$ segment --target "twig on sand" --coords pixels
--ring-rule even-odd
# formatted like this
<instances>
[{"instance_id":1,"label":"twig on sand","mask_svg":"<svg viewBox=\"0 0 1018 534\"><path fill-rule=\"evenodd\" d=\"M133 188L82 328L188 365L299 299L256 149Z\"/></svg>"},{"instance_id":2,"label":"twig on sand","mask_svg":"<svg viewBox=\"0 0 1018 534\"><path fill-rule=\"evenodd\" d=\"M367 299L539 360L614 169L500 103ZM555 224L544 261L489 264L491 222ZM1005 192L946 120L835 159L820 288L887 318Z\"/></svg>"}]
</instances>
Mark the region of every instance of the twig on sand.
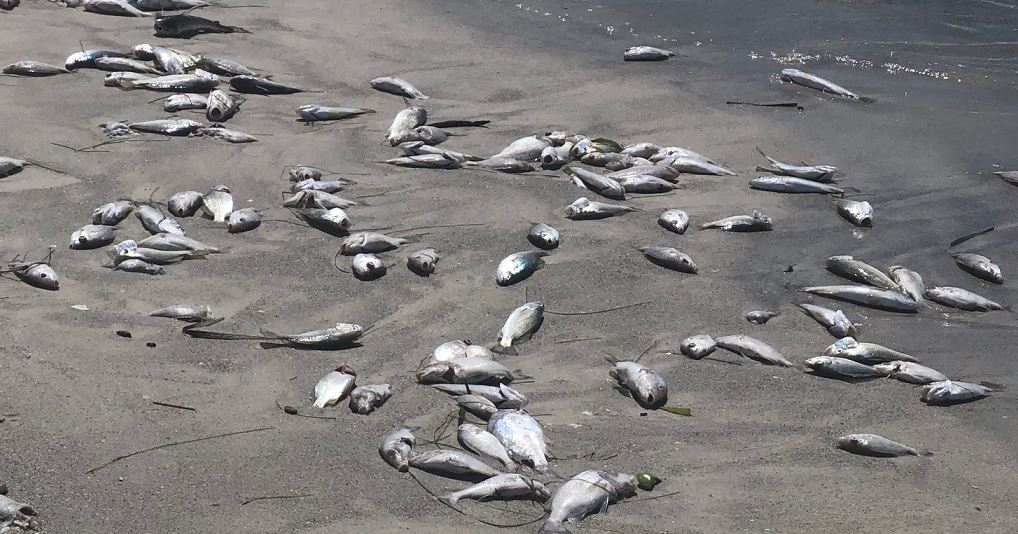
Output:
<instances>
[{"instance_id":1,"label":"twig on sand","mask_svg":"<svg viewBox=\"0 0 1018 534\"><path fill-rule=\"evenodd\" d=\"M158 401L152 401L152 404L165 407L173 408L190 411L197 411L195 408L186 406L167 403L162 402Z\"/></svg>"},{"instance_id":2,"label":"twig on sand","mask_svg":"<svg viewBox=\"0 0 1018 534\"><path fill-rule=\"evenodd\" d=\"M232 432L181 441L165 444L145 449L117 457L106 463L87 471L86 474L93 474L99 470L125 459L149 452L180 445L232 436L263 431L276 429L274 427L264 427L260 428Z\"/></svg>"},{"instance_id":3,"label":"twig on sand","mask_svg":"<svg viewBox=\"0 0 1018 534\"><path fill-rule=\"evenodd\" d=\"M323 416L319 416L299 413L295 407L289 406L283 407L278 401L275 401L276 406L284 412L290 415L295 415L308 418L320 419L335 420L337 417Z\"/></svg>"},{"instance_id":4,"label":"twig on sand","mask_svg":"<svg viewBox=\"0 0 1018 534\"><path fill-rule=\"evenodd\" d=\"M622 310L648 304L651 302L648 301L607 309L581 312L562 312L546 310L544 313L548 314L566 316L579 316L599 314Z\"/></svg>"},{"instance_id":5,"label":"twig on sand","mask_svg":"<svg viewBox=\"0 0 1018 534\"><path fill-rule=\"evenodd\" d=\"M251 503L259 501L268 500L273 500L292 499L305 498L315 496L311 494L300 494L298 495L290 495L272 496L256 497L243 502L240 506L244 506Z\"/></svg>"},{"instance_id":6,"label":"twig on sand","mask_svg":"<svg viewBox=\"0 0 1018 534\"><path fill-rule=\"evenodd\" d=\"M602 340L606 338L602 337L589 337L587 338L566 339L562 340L555 340L555 344L562 344L580 342L598 340Z\"/></svg>"}]
</instances>

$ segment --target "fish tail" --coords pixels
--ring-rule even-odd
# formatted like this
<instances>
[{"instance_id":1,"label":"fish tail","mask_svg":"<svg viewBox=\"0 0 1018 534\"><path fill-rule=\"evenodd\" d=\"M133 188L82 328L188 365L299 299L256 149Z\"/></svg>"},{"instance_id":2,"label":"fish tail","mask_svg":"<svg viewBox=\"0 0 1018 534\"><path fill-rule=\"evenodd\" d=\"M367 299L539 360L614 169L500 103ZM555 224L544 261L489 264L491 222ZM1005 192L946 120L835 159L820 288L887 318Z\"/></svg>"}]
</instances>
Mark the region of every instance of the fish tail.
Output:
<instances>
[{"instance_id":1,"label":"fish tail","mask_svg":"<svg viewBox=\"0 0 1018 534\"><path fill-rule=\"evenodd\" d=\"M857 100L864 103L873 103L877 101L874 98L861 96L856 98L858 99Z\"/></svg>"},{"instance_id":2,"label":"fish tail","mask_svg":"<svg viewBox=\"0 0 1018 534\"><path fill-rule=\"evenodd\" d=\"M510 371L510 377L514 380L532 380L532 377L523 373L522 370L516 369L518 370Z\"/></svg>"},{"instance_id":3,"label":"fish tail","mask_svg":"<svg viewBox=\"0 0 1018 534\"><path fill-rule=\"evenodd\" d=\"M519 355L517 351L514 347L510 346L504 346L497 344L489 348L494 353L513 356Z\"/></svg>"},{"instance_id":4,"label":"fish tail","mask_svg":"<svg viewBox=\"0 0 1018 534\"><path fill-rule=\"evenodd\" d=\"M458 497L457 499L453 493L448 495L438 497L439 501L440 501L450 507L454 507L458 502Z\"/></svg>"},{"instance_id":5,"label":"fish tail","mask_svg":"<svg viewBox=\"0 0 1018 534\"><path fill-rule=\"evenodd\" d=\"M315 408L324 409L327 401L324 399L320 399L319 401L317 398L313 405Z\"/></svg>"},{"instance_id":6,"label":"fish tail","mask_svg":"<svg viewBox=\"0 0 1018 534\"><path fill-rule=\"evenodd\" d=\"M934 455L934 453L930 451L926 450L922 450L924 451L919 451L917 452L917 456L928 459L932 459Z\"/></svg>"},{"instance_id":7,"label":"fish tail","mask_svg":"<svg viewBox=\"0 0 1018 534\"><path fill-rule=\"evenodd\" d=\"M251 34L252 32L242 27L232 26L228 26L229 29L234 33L242 33Z\"/></svg>"}]
</instances>

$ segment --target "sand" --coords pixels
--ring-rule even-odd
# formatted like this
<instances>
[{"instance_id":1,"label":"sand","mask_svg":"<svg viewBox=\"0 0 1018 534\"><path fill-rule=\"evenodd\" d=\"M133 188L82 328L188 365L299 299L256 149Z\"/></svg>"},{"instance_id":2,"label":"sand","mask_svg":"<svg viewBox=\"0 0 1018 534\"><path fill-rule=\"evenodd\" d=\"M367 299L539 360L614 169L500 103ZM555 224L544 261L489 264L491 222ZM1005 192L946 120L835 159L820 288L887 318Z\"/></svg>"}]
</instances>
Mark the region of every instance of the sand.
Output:
<instances>
[{"instance_id":1,"label":"sand","mask_svg":"<svg viewBox=\"0 0 1018 534\"><path fill-rule=\"evenodd\" d=\"M204 36L188 41L155 39L149 20L106 17L33 1L0 18L2 62L32 59L58 64L78 47L124 49L145 41L226 57L321 93L250 98L228 126L260 137L258 144L230 145L203 139L174 139L107 146L104 153L76 153L52 145L88 146L102 141L101 122L163 118L155 93L104 88L98 70L46 79L0 78L5 118L0 140L3 155L33 159L69 173L66 177L35 168L0 181L4 256L58 247L52 263L63 279L58 293L3 281L0 410L0 476L16 498L36 506L45 532L483 532L496 530L445 508L408 477L380 461L375 448L383 435L402 422L422 427L422 441L454 410L450 398L413 383L412 372L438 343L460 337L491 344L509 312L529 297L565 313L647 302L624 312L575 317L555 316L505 364L536 378L520 386L546 431L558 476L593 468L653 473L665 480L657 489L585 521L577 532L1014 532L1016 493L1014 315L927 311L911 317L840 305L863 328L861 338L896 348L955 378L1006 386L990 399L948 408L926 407L913 386L887 379L853 385L721 354L701 362L659 353L641 360L669 378L670 404L692 408L693 418L643 410L611 388L604 355L632 359L654 343L671 348L685 335L745 333L766 340L797 364L835 340L792 306L805 298L794 288L839 280L823 270L824 257L849 253L881 267L907 264L933 285L959 285L1006 303L1014 302L1013 281L992 287L957 269L944 249L951 239L979 228L1012 222L1015 188L989 175L995 164L1015 166L1012 11L995 5L780 2L765 12L731 3L542 2L519 7L512 2L270 2L267 9L216 9L199 14L253 30L253 34ZM682 177L688 188L673 195L633 198L639 212L603 221L568 221L561 210L581 194L560 172L513 176L473 171L404 170L376 163L397 151L379 144L400 100L371 90L366 81L380 75L402 75L430 95L431 119L492 119L489 129L460 129L447 147L489 155L519 136L561 128L615 139L687 146L730 165L740 177ZM89 221L92 208L116 198L158 199L180 190L203 190L227 183L242 206L265 208L267 223L239 236L200 218L182 220L190 236L230 249L229 253L176 265L160 278L111 272L104 251L66 251L70 233ZM301 163L332 169L357 182L344 196L378 195L350 212L356 228L404 228L478 222L480 226L420 231L413 246L382 255L394 265L380 281L358 282L332 265L339 239L294 224L280 205L281 167ZM757 145L779 159L831 163L876 206L875 228L859 230L837 217L825 198L749 191L746 182L760 163ZM377 327L360 348L342 351L264 350L255 342L190 339L174 321L147 317L149 310L180 302L209 304L226 332L303 331L345 321ZM315 414L306 395L321 375L344 362L355 368L362 383L390 382L396 395L367 418L338 406L327 421L285 415L276 402ZM533 278L506 289L494 285L494 265L509 253L528 249L526 229L538 220L560 229L563 244ZM660 209L687 209L694 224L760 209L776 220L773 233L669 235L654 222ZM778 60L792 51L820 57L801 66L878 100L866 107L775 82ZM934 458L870 459L835 450L835 437L869 431L936 453ZM379 113L332 126L307 127L293 120L293 109L304 102L374 108ZM677 246L699 263L700 275L683 275L654 267L633 248L645 245ZM1018 259L1013 230L1003 229L964 246L994 258L1009 276ZM405 253L427 245L443 253L437 274L424 280L405 270ZM623 64L620 51L633 44L661 44L680 54L665 63ZM539 517L539 509L515 504L511 513L465 502L467 514L508 525ZM176 441L265 426L271 430L161 449L85 474L120 455ZM804 111L726 106L729 100L798 101ZM906 68L950 71L949 80L879 66L893 51ZM758 308L783 312L765 326L749 325L742 315ZM420 481L437 494L461 484L421 474ZM134 217L121 224L120 239L146 236ZM875 62L872 68L834 58L842 54ZM156 406L152 400L190 406L194 412ZM268 495L300 498L243 502ZM536 532L535 523L506 531Z\"/></svg>"}]
</instances>

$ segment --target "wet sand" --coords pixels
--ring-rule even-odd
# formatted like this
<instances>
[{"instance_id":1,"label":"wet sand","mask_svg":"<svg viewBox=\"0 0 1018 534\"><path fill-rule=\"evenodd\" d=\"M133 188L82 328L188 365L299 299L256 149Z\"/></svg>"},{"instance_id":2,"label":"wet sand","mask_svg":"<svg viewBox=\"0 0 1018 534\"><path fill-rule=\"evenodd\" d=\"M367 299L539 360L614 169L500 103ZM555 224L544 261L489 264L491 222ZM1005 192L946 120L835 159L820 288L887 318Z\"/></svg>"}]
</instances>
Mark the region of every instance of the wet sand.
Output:
<instances>
[{"instance_id":1,"label":"wet sand","mask_svg":"<svg viewBox=\"0 0 1018 534\"><path fill-rule=\"evenodd\" d=\"M610 387L604 356L635 357L656 342L666 348L688 334L750 334L772 344L797 364L835 340L794 308L800 286L839 281L823 269L824 257L849 253L883 268L900 263L920 272L930 285L959 285L1010 305L1016 299L1012 281L992 287L959 270L945 251L948 241L978 228L1013 222L1015 188L988 174L996 163L1014 169L1014 13L992 4L782 2L763 13L729 2L637 3L541 2L518 8L514 2L308 2L266 2L272 9L221 9L198 13L255 32L178 41L153 38L150 20L106 17L33 1L0 18L3 63L32 59L58 64L78 47L124 49L145 41L230 58L321 94L250 98L228 126L261 137L248 146L185 138L107 146L106 153L74 153L49 143L88 146L102 141L99 122L164 118L156 93L105 88L99 70L45 79L0 78L6 125L0 132L3 155L29 158L69 172L70 178L34 168L0 181L4 256L29 252L39 257L51 243L63 286L53 293L3 281L0 410L1 477L15 498L35 505L46 532L475 532L496 530L445 508L408 477L388 467L375 452L380 438L401 422L421 426L423 440L454 410L450 398L413 383L412 372L437 344L457 337L491 343L509 312L528 296L564 313L648 302L625 312L576 317L554 315L507 365L537 378L519 387L544 426L559 476L592 468L652 472L666 481L655 490L583 522L576 532L1014 532L1016 491L1014 315L927 311L911 317L840 305L863 328L861 338L900 350L957 379L1004 385L992 398L946 409L923 406L916 387L887 379L853 385L721 354L700 362L662 354L642 359L669 378L670 404L692 408L693 418L644 411ZM70 233L89 221L92 208L119 197L163 199L172 192L228 184L241 205L266 208L265 219L293 219L280 205L280 167L298 163L357 174L346 196L377 195L349 212L356 228L404 228L460 223L484 226L427 230L412 247L382 255L394 265L381 280L360 283L332 266L339 239L291 224L268 221L252 233L233 235L201 218L181 220L189 236L230 249L228 254L172 266L160 278L111 272L104 251L66 251ZM559 173L513 176L471 171L404 170L376 163L397 152L378 143L402 102L367 88L367 79L401 75L430 95L430 120L491 119L490 129L461 130L445 147L490 155L518 136L563 128L626 142L650 141L696 149L738 170L740 177L682 177L688 188L673 195L633 198L637 213L602 221L566 221L561 209L582 194ZM378 327L359 348L343 351L264 350L256 342L189 339L173 321L148 317L147 311L180 302L209 304L228 332L303 331L345 321ZM825 198L750 191L746 183L761 160L754 145L782 160L830 163L876 207L875 228L858 230L836 215ZM352 415L341 402L332 421L287 416L275 402L312 412L307 395L321 374L345 362L357 370L359 383L390 382L395 397L370 417ZM563 244L533 278L510 288L495 287L494 266L511 251L527 250L526 229L539 220L560 229ZM773 233L667 232L654 223L661 208L687 209L694 224L760 209L776 220ZM878 100L863 106L776 82L773 53L821 56L799 66ZM852 432L875 432L936 454L931 458L865 459L834 449L834 438ZM372 108L380 113L333 126L307 127L292 120L295 106L309 102ZM677 246L699 263L699 276L680 275L649 264L633 246ZM989 255L1009 274L1018 261L1014 228L989 234L961 247ZM264 426L271 430L168 448L120 461L89 476L86 471L123 454L176 441ZM467 502L462 510L489 521L515 525L540 516L538 508L512 504L514 514ZM405 254L427 245L443 253L437 274L424 280L404 269ZM633 44L659 44L680 54L664 63L624 64L620 52ZM799 101L804 111L726 106L730 100ZM757 308L783 312L765 326L749 325L742 315ZM881 67L892 53L905 68L951 73L948 79ZM420 481L436 494L464 485L421 474ZM119 239L145 237L133 216L120 225ZM154 406L152 400L195 407L194 412ZM308 496L241 504L259 496ZM537 523L507 531L536 532ZM872 68L836 58L872 61Z\"/></svg>"}]
</instances>

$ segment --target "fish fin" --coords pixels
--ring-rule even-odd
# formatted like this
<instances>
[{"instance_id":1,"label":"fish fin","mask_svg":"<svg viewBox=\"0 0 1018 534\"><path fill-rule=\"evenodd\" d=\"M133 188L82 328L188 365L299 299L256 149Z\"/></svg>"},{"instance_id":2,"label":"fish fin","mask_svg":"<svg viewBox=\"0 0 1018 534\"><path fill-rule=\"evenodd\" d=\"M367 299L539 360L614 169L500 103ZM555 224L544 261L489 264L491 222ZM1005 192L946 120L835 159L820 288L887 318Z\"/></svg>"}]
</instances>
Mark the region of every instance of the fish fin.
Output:
<instances>
[{"instance_id":1,"label":"fish fin","mask_svg":"<svg viewBox=\"0 0 1018 534\"><path fill-rule=\"evenodd\" d=\"M513 380L532 380L532 377L523 373L522 370L516 369L518 370L510 371L510 375Z\"/></svg>"},{"instance_id":2,"label":"fish fin","mask_svg":"<svg viewBox=\"0 0 1018 534\"><path fill-rule=\"evenodd\" d=\"M923 451L919 451L917 452L917 456L928 459L932 459L934 455L934 453L930 451L924 450Z\"/></svg>"},{"instance_id":3,"label":"fish fin","mask_svg":"<svg viewBox=\"0 0 1018 534\"><path fill-rule=\"evenodd\" d=\"M235 33L241 33L252 34L252 32L244 28L235 26L228 26L229 30L230 29Z\"/></svg>"},{"instance_id":4,"label":"fish fin","mask_svg":"<svg viewBox=\"0 0 1018 534\"><path fill-rule=\"evenodd\" d=\"M326 400L322 399L324 400L316 400L313 404L314 408L324 409L326 405Z\"/></svg>"},{"instance_id":5,"label":"fish fin","mask_svg":"<svg viewBox=\"0 0 1018 534\"><path fill-rule=\"evenodd\" d=\"M519 354L516 349L512 346L506 347L496 344L489 348L494 353L505 355L515 356Z\"/></svg>"}]
</instances>

